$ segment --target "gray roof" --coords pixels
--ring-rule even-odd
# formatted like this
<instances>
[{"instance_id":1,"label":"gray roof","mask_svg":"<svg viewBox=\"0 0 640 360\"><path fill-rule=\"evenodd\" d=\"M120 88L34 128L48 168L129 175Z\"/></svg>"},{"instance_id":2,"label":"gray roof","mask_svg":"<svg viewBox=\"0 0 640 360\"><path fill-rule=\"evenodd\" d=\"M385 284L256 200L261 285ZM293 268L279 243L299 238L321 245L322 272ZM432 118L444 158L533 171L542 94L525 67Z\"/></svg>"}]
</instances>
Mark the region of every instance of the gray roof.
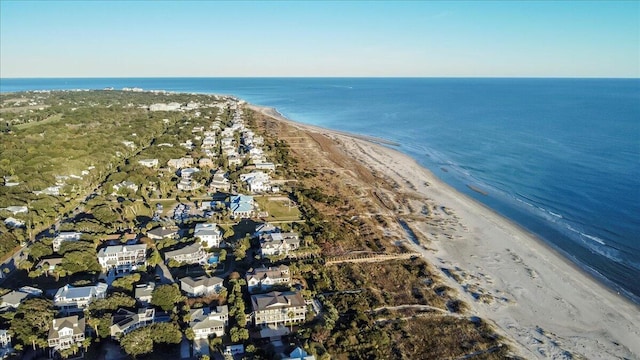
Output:
<instances>
[{"instance_id":1,"label":"gray roof","mask_svg":"<svg viewBox=\"0 0 640 360\"><path fill-rule=\"evenodd\" d=\"M146 251L146 244L136 244L134 245L120 245L108 246L99 250L97 256L100 257L110 254L117 254L125 252L136 252L140 250Z\"/></svg>"},{"instance_id":2,"label":"gray roof","mask_svg":"<svg viewBox=\"0 0 640 360\"><path fill-rule=\"evenodd\" d=\"M12 291L2 296L2 304L6 303L8 307L9 306L16 306L20 304L25 298L29 296L29 294L23 292L17 291Z\"/></svg>"},{"instance_id":3,"label":"gray roof","mask_svg":"<svg viewBox=\"0 0 640 360\"><path fill-rule=\"evenodd\" d=\"M198 243L193 243L191 244L176 250L165 252L165 256L169 258L181 255L191 254L201 250L202 249L202 245Z\"/></svg>"},{"instance_id":4,"label":"gray roof","mask_svg":"<svg viewBox=\"0 0 640 360\"><path fill-rule=\"evenodd\" d=\"M213 309L209 308L192 309L190 312L190 326L194 329L207 328L215 326L221 326L225 324L225 321L221 320L221 318L228 319L228 305L216 307L215 312ZM216 317L220 317L217 320Z\"/></svg>"},{"instance_id":5,"label":"gray roof","mask_svg":"<svg viewBox=\"0 0 640 360\"><path fill-rule=\"evenodd\" d=\"M134 291L134 296L137 300L138 299L142 297L151 296L153 291L155 288L155 283L152 282L150 283L139 285L137 285Z\"/></svg>"},{"instance_id":6,"label":"gray roof","mask_svg":"<svg viewBox=\"0 0 640 360\"><path fill-rule=\"evenodd\" d=\"M174 230L161 227L157 227L147 232L147 235L150 235L163 238L177 234L177 230Z\"/></svg>"},{"instance_id":7,"label":"gray roof","mask_svg":"<svg viewBox=\"0 0 640 360\"><path fill-rule=\"evenodd\" d=\"M54 339L59 338L58 331L64 328L69 328L73 329L73 335L83 334L85 330L85 318L80 318L76 315L67 317L55 319L53 321L53 325L50 329L48 339Z\"/></svg>"},{"instance_id":8,"label":"gray roof","mask_svg":"<svg viewBox=\"0 0 640 360\"><path fill-rule=\"evenodd\" d=\"M305 306L304 300L299 292L277 292L275 291L264 294L254 295L251 296L253 310L257 311L269 309L273 309Z\"/></svg>"},{"instance_id":9,"label":"gray roof","mask_svg":"<svg viewBox=\"0 0 640 360\"><path fill-rule=\"evenodd\" d=\"M192 287L200 286L202 285L208 287L217 285L223 283L223 279L218 277L208 277L203 275L198 277L183 277L180 281L187 284Z\"/></svg>"}]
</instances>

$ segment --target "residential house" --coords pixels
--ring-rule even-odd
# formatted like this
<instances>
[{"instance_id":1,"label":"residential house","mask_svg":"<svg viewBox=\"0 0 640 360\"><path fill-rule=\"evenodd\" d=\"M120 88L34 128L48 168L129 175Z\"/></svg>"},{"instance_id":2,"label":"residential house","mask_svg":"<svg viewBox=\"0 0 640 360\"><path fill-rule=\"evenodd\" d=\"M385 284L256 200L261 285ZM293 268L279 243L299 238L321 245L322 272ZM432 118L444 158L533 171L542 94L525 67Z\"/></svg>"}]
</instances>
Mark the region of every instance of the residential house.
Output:
<instances>
[{"instance_id":1,"label":"residential house","mask_svg":"<svg viewBox=\"0 0 640 360\"><path fill-rule=\"evenodd\" d=\"M53 239L52 244L53 251L58 252L62 243L62 242L69 241L77 241L81 239L82 233L80 232L61 232Z\"/></svg>"},{"instance_id":2,"label":"residential house","mask_svg":"<svg viewBox=\"0 0 640 360\"><path fill-rule=\"evenodd\" d=\"M165 254L165 259L167 262L172 259L179 262L183 263L192 264L206 264L207 258L207 254L204 250L202 244L198 243L193 243L179 249L171 251L167 251Z\"/></svg>"},{"instance_id":3,"label":"residential house","mask_svg":"<svg viewBox=\"0 0 640 360\"><path fill-rule=\"evenodd\" d=\"M280 232L280 229L272 224L267 222L263 223L259 223L256 227L253 236L258 238L265 234Z\"/></svg>"},{"instance_id":4,"label":"residential house","mask_svg":"<svg viewBox=\"0 0 640 360\"><path fill-rule=\"evenodd\" d=\"M227 157L227 161L229 166L237 166L241 165L243 160L242 159L239 155L235 154L232 154Z\"/></svg>"},{"instance_id":5,"label":"residential house","mask_svg":"<svg viewBox=\"0 0 640 360\"><path fill-rule=\"evenodd\" d=\"M58 308L65 313L69 313L81 311L89 305L89 303L95 299L105 298L107 289L107 284L103 283L99 283L93 286L75 287L70 285L66 285L57 291L53 298L54 306Z\"/></svg>"},{"instance_id":6,"label":"residential house","mask_svg":"<svg viewBox=\"0 0 640 360\"><path fill-rule=\"evenodd\" d=\"M266 173L259 171L254 171L250 173L240 175L240 180L246 182L248 190L253 193L257 193L266 191L270 190L269 177Z\"/></svg>"},{"instance_id":7,"label":"residential house","mask_svg":"<svg viewBox=\"0 0 640 360\"><path fill-rule=\"evenodd\" d=\"M159 162L158 159L142 159L138 161L138 165L139 164L143 166L151 168L155 168L159 166Z\"/></svg>"},{"instance_id":8,"label":"residential house","mask_svg":"<svg viewBox=\"0 0 640 360\"><path fill-rule=\"evenodd\" d=\"M193 166L194 162L194 159L190 157L182 157L184 158L174 159L170 159L167 164L170 168L176 168L178 169L185 168Z\"/></svg>"},{"instance_id":9,"label":"residential house","mask_svg":"<svg viewBox=\"0 0 640 360\"><path fill-rule=\"evenodd\" d=\"M57 257L53 258L41 259L36 266L36 268L42 268L42 270L48 274L53 274L55 270L56 267L60 265L63 259L63 257Z\"/></svg>"},{"instance_id":10,"label":"residential house","mask_svg":"<svg viewBox=\"0 0 640 360\"><path fill-rule=\"evenodd\" d=\"M55 351L71 348L75 344L81 345L85 338L85 319L75 315L72 316L54 319L48 335L48 345Z\"/></svg>"},{"instance_id":11,"label":"residential house","mask_svg":"<svg viewBox=\"0 0 640 360\"><path fill-rule=\"evenodd\" d=\"M142 308L135 312L124 309L118 309L112 318L112 324L110 327L110 336L113 338L117 338L139 328L150 324L154 322L155 314L155 310L152 308Z\"/></svg>"},{"instance_id":12,"label":"residential house","mask_svg":"<svg viewBox=\"0 0 640 360\"><path fill-rule=\"evenodd\" d=\"M147 237L148 237L153 240L161 240L167 238L174 238L178 236L178 230L176 229L172 229L164 227L157 227L153 229L152 229L147 232Z\"/></svg>"},{"instance_id":13,"label":"residential house","mask_svg":"<svg viewBox=\"0 0 640 360\"><path fill-rule=\"evenodd\" d=\"M134 245L122 245L108 246L99 250L97 255L98 261L104 270L107 271L113 269L118 273L131 271L137 269L138 266L146 266L146 244L136 244Z\"/></svg>"},{"instance_id":14,"label":"residential house","mask_svg":"<svg viewBox=\"0 0 640 360\"><path fill-rule=\"evenodd\" d=\"M302 295L298 292L277 292L275 291L264 294L252 295L251 300L253 313L252 314L255 326L264 326L272 324L276 325L280 324L282 325L293 322L301 322L305 320L307 307Z\"/></svg>"},{"instance_id":15,"label":"residential house","mask_svg":"<svg viewBox=\"0 0 640 360\"><path fill-rule=\"evenodd\" d=\"M287 255L290 251L298 249L300 246L300 240L298 234L290 232L288 233L283 233L277 232L262 235L260 238L260 254L263 258L268 256L279 255Z\"/></svg>"},{"instance_id":16,"label":"residential house","mask_svg":"<svg viewBox=\"0 0 640 360\"><path fill-rule=\"evenodd\" d=\"M20 228L25 226L25 222L21 220L11 217L9 217L5 219L4 222L7 227L14 228Z\"/></svg>"},{"instance_id":17,"label":"residential house","mask_svg":"<svg viewBox=\"0 0 640 360\"><path fill-rule=\"evenodd\" d=\"M210 149L215 147L216 145L216 141L215 137L206 136L203 140L202 143L201 147L204 149Z\"/></svg>"},{"instance_id":18,"label":"residential house","mask_svg":"<svg viewBox=\"0 0 640 360\"><path fill-rule=\"evenodd\" d=\"M130 190L134 192L138 191L139 187L139 186L134 183L130 181L123 181L123 182L113 185L113 194L117 194L122 189L126 189Z\"/></svg>"},{"instance_id":19,"label":"residential house","mask_svg":"<svg viewBox=\"0 0 640 360\"><path fill-rule=\"evenodd\" d=\"M11 291L1 297L0 310L17 309L20 304L24 301L31 294L20 291Z\"/></svg>"},{"instance_id":20,"label":"residential house","mask_svg":"<svg viewBox=\"0 0 640 360\"><path fill-rule=\"evenodd\" d=\"M150 304L152 297L153 290L155 289L155 283L151 282L144 284L138 284L134 290L134 298L140 303L146 306L146 305Z\"/></svg>"},{"instance_id":21,"label":"residential house","mask_svg":"<svg viewBox=\"0 0 640 360\"><path fill-rule=\"evenodd\" d=\"M181 290L185 292L189 297L197 297L210 295L219 293L223 288L223 279L218 277L209 277L204 275L197 277L185 277L180 280L181 286Z\"/></svg>"},{"instance_id":22,"label":"residential house","mask_svg":"<svg viewBox=\"0 0 640 360\"><path fill-rule=\"evenodd\" d=\"M214 174L210 183L209 188L212 191L222 191L227 192L230 188L230 184L226 174L221 170L217 170Z\"/></svg>"},{"instance_id":23,"label":"residential house","mask_svg":"<svg viewBox=\"0 0 640 360\"><path fill-rule=\"evenodd\" d=\"M212 159L210 158L200 158L198 162L198 166L201 168L210 168L214 167L214 163Z\"/></svg>"},{"instance_id":24,"label":"residential house","mask_svg":"<svg viewBox=\"0 0 640 360\"><path fill-rule=\"evenodd\" d=\"M285 352L281 358L281 360L314 360L316 359L314 355L310 355L302 348L298 346L298 347L289 352Z\"/></svg>"},{"instance_id":25,"label":"residential house","mask_svg":"<svg viewBox=\"0 0 640 360\"><path fill-rule=\"evenodd\" d=\"M267 290L276 285L290 285L291 281L289 267L285 265L281 265L277 267L266 267L251 269L246 273L245 277L249 292L252 293L263 290Z\"/></svg>"},{"instance_id":26,"label":"residential house","mask_svg":"<svg viewBox=\"0 0 640 360\"><path fill-rule=\"evenodd\" d=\"M254 201L252 196L249 196L240 194L231 197L230 201L229 208L234 218L250 218L254 211Z\"/></svg>"},{"instance_id":27,"label":"residential house","mask_svg":"<svg viewBox=\"0 0 640 360\"><path fill-rule=\"evenodd\" d=\"M222 231L218 228L216 224L200 223L196 224L194 232L194 237L200 239L201 243L206 245L206 247L219 247L222 239Z\"/></svg>"},{"instance_id":28,"label":"residential house","mask_svg":"<svg viewBox=\"0 0 640 360\"><path fill-rule=\"evenodd\" d=\"M255 162L254 165L257 170L275 171L275 164L271 162Z\"/></svg>"},{"instance_id":29,"label":"residential house","mask_svg":"<svg viewBox=\"0 0 640 360\"><path fill-rule=\"evenodd\" d=\"M190 312L190 319L189 326L193 330L195 340L208 338L211 334L221 338L225 333L225 326L228 326L228 305L223 306L218 306L215 310L207 307L208 308L192 309Z\"/></svg>"},{"instance_id":30,"label":"residential house","mask_svg":"<svg viewBox=\"0 0 640 360\"><path fill-rule=\"evenodd\" d=\"M195 190L203 185L198 182L192 180L192 175L200 171L199 169L195 168L185 168L180 171L181 180L177 185L177 189L184 191L188 191Z\"/></svg>"},{"instance_id":31,"label":"residential house","mask_svg":"<svg viewBox=\"0 0 640 360\"><path fill-rule=\"evenodd\" d=\"M20 214L23 213L28 213L28 209L27 206L9 206L5 208L0 208L0 210L2 210L10 212L14 215Z\"/></svg>"}]
</instances>

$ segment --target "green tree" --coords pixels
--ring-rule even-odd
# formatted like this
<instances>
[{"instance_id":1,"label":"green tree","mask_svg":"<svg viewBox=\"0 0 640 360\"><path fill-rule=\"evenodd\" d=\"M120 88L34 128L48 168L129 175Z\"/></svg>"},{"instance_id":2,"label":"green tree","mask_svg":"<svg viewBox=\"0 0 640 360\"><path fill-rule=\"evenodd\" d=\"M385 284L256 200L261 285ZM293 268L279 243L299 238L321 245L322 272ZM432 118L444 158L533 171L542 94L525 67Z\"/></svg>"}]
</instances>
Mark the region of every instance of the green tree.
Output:
<instances>
[{"instance_id":1,"label":"green tree","mask_svg":"<svg viewBox=\"0 0 640 360\"><path fill-rule=\"evenodd\" d=\"M112 282L112 287L120 289L129 292L133 292L134 286L136 283L140 281L141 277L139 273L134 273L117 279Z\"/></svg>"},{"instance_id":2,"label":"green tree","mask_svg":"<svg viewBox=\"0 0 640 360\"><path fill-rule=\"evenodd\" d=\"M46 343L47 336L53 320L55 312L52 302L49 300L38 298L26 300L20 304L13 318L10 323L10 328L13 334L14 338L24 345L29 345L34 347L39 344Z\"/></svg>"},{"instance_id":3,"label":"green tree","mask_svg":"<svg viewBox=\"0 0 640 360\"><path fill-rule=\"evenodd\" d=\"M168 311L174 308L175 305L183 299L182 295L177 285L174 284L170 285L162 285L153 289L151 303L152 304L159 307L165 311Z\"/></svg>"},{"instance_id":4,"label":"green tree","mask_svg":"<svg viewBox=\"0 0 640 360\"><path fill-rule=\"evenodd\" d=\"M135 330L127 334L122 336L120 340L120 344L123 350L129 355L135 358L138 356L149 353L153 351L153 341L150 334L149 327L144 327Z\"/></svg>"},{"instance_id":5,"label":"green tree","mask_svg":"<svg viewBox=\"0 0 640 360\"><path fill-rule=\"evenodd\" d=\"M53 251L50 245L47 245L42 242L35 242L30 248L29 253L29 257L35 261L37 261L43 257L46 256L50 255L54 252Z\"/></svg>"},{"instance_id":6,"label":"green tree","mask_svg":"<svg viewBox=\"0 0 640 360\"><path fill-rule=\"evenodd\" d=\"M89 306L89 311L93 313L102 312L109 310L116 310L119 308L132 308L135 306L136 300L130 296L123 293L115 293L103 299L96 299L91 302Z\"/></svg>"}]
</instances>

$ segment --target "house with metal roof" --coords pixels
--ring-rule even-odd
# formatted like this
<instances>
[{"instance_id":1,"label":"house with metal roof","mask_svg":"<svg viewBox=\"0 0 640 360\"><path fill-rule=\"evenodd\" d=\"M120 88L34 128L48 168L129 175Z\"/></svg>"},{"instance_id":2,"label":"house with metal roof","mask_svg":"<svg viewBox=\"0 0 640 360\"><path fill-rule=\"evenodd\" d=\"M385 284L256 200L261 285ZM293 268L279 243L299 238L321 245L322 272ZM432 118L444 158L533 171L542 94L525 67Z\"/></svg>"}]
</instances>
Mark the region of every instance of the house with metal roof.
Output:
<instances>
[{"instance_id":1,"label":"house with metal roof","mask_svg":"<svg viewBox=\"0 0 640 360\"><path fill-rule=\"evenodd\" d=\"M80 312L90 304L94 299L105 298L108 285L104 283L99 283L92 286L75 287L70 285L66 285L58 290L54 296L53 300L54 302L54 306L60 309L64 313Z\"/></svg>"}]
</instances>

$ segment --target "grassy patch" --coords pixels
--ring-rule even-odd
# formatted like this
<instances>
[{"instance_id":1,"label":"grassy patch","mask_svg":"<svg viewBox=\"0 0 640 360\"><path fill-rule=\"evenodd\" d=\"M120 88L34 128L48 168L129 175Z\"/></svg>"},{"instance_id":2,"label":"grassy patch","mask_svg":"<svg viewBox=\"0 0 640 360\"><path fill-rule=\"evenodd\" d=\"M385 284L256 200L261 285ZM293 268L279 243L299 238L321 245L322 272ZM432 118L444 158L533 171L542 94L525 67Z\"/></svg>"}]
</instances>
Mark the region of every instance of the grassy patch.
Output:
<instances>
[{"instance_id":1,"label":"grassy patch","mask_svg":"<svg viewBox=\"0 0 640 360\"><path fill-rule=\"evenodd\" d=\"M289 220L296 220L300 219L300 210L295 206L290 206L291 202L287 198L286 200L282 197L278 197L274 198L265 196L261 196L253 198L258 204L261 210L262 211L266 211L270 214L268 220L276 221Z\"/></svg>"}]
</instances>

